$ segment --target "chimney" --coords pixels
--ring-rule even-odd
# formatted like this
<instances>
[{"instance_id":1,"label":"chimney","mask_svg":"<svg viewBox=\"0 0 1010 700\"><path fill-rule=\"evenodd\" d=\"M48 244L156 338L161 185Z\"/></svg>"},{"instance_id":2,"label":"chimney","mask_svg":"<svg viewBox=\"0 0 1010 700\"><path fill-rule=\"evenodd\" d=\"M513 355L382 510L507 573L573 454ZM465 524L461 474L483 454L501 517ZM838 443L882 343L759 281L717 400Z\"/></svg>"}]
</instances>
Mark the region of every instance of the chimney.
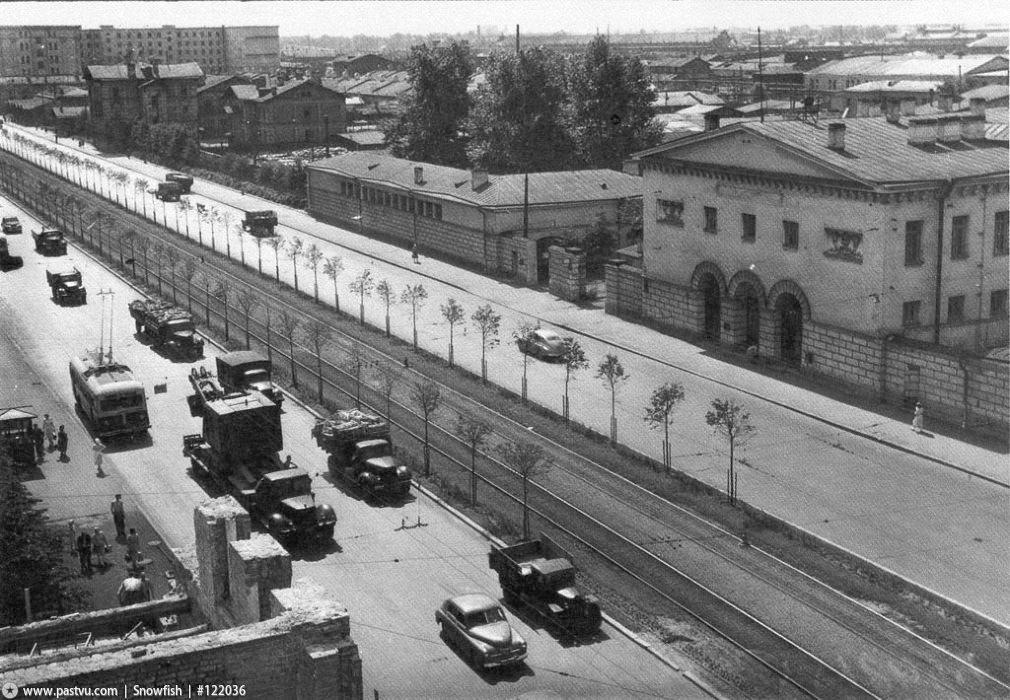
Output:
<instances>
[{"instance_id":1,"label":"chimney","mask_svg":"<svg viewBox=\"0 0 1010 700\"><path fill-rule=\"evenodd\" d=\"M704 114L704 129L706 132L716 130L720 128L720 115L713 113Z\"/></svg>"},{"instance_id":2,"label":"chimney","mask_svg":"<svg viewBox=\"0 0 1010 700\"><path fill-rule=\"evenodd\" d=\"M941 143L953 143L959 141L961 137L960 117L957 115L942 115L937 118L937 141Z\"/></svg>"},{"instance_id":3,"label":"chimney","mask_svg":"<svg viewBox=\"0 0 1010 700\"><path fill-rule=\"evenodd\" d=\"M931 145L935 142L937 133L937 119L930 117L917 117L909 119L908 138L909 145Z\"/></svg>"},{"instance_id":4,"label":"chimney","mask_svg":"<svg viewBox=\"0 0 1010 700\"><path fill-rule=\"evenodd\" d=\"M970 99L970 114L974 116L981 116L985 120L986 110L985 99L980 97L974 97Z\"/></svg>"},{"instance_id":5,"label":"chimney","mask_svg":"<svg viewBox=\"0 0 1010 700\"><path fill-rule=\"evenodd\" d=\"M471 180L472 190L477 191L488 184L488 173L486 169L480 168L474 168L471 172Z\"/></svg>"},{"instance_id":6,"label":"chimney","mask_svg":"<svg viewBox=\"0 0 1010 700\"><path fill-rule=\"evenodd\" d=\"M837 151L845 151L845 139L846 125L841 122L833 122L828 124L828 148Z\"/></svg>"},{"instance_id":7,"label":"chimney","mask_svg":"<svg viewBox=\"0 0 1010 700\"><path fill-rule=\"evenodd\" d=\"M916 104L914 99L904 99L900 101L900 114L903 116L914 116L915 112L915 108Z\"/></svg>"},{"instance_id":8,"label":"chimney","mask_svg":"<svg viewBox=\"0 0 1010 700\"><path fill-rule=\"evenodd\" d=\"M414 166L414 184L420 185L424 183L424 175L422 166Z\"/></svg>"},{"instance_id":9,"label":"chimney","mask_svg":"<svg viewBox=\"0 0 1010 700\"><path fill-rule=\"evenodd\" d=\"M984 115L978 115L972 114L961 117L960 123L961 129L961 138L964 140L985 140L985 129L986 123Z\"/></svg>"},{"instance_id":10,"label":"chimney","mask_svg":"<svg viewBox=\"0 0 1010 700\"><path fill-rule=\"evenodd\" d=\"M896 100L889 100L885 103L886 117L887 123L896 124L900 122L900 102Z\"/></svg>"}]
</instances>

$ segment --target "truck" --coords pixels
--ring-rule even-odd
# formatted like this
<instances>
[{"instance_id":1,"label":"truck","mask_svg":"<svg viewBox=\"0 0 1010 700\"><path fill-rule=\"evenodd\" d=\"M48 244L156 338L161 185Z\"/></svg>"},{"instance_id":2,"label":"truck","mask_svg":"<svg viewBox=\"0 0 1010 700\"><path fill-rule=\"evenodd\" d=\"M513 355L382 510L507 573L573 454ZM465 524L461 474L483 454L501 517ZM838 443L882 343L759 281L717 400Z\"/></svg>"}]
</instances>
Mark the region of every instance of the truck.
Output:
<instances>
[{"instance_id":1,"label":"truck","mask_svg":"<svg viewBox=\"0 0 1010 700\"><path fill-rule=\"evenodd\" d=\"M246 211L242 224L243 230L259 237L269 237L274 235L278 221L276 212L272 210Z\"/></svg>"},{"instance_id":2,"label":"truck","mask_svg":"<svg viewBox=\"0 0 1010 700\"><path fill-rule=\"evenodd\" d=\"M40 231L33 231L32 235L36 252L45 255L51 255L58 256L67 254L67 244L65 236L62 231L55 229L43 229Z\"/></svg>"},{"instance_id":3,"label":"truck","mask_svg":"<svg viewBox=\"0 0 1010 700\"><path fill-rule=\"evenodd\" d=\"M83 282L81 273L77 267L60 267L58 268L47 268L46 273L46 278L51 291L53 301L60 305L67 303L87 304L87 292Z\"/></svg>"},{"instance_id":4,"label":"truck","mask_svg":"<svg viewBox=\"0 0 1010 700\"><path fill-rule=\"evenodd\" d=\"M568 553L542 532L539 539L523 541L510 546L500 546L493 544L489 556L489 567L497 573L506 603L529 610L540 618L557 633L571 637L592 635L599 629L602 617L597 597L581 593L576 587L574 566Z\"/></svg>"},{"instance_id":5,"label":"truck","mask_svg":"<svg viewBox=\"0 0 1010 700\"><path fill-rule=\"evenodd\" d=\"M2 222L2 232L8 235L21 234L23 229L18 217L14 216L9 217L3 217Z\"/></svg>"},{"instance_id":6,"label":"truck","mask_svg":"<svg viewBox=\"0 0 1010 700\"><path fill-rule=\"evenodd\" d=\"M361 489L370 497L404 498L409 492L412 476L410 469L396 460L393 453L388 422L375 415L354 409L337 411L327 419L317 419L311 432L318 446L329 454L328 465L331 474Z\"/></svg>"},{"instance_id":7,"label":"truck","mask_svg":"<svg viewBox=\"0 0 1010 700\"><path fill-rule=\"evenodd\" d=\"M271 381L272 363L257 352L251 351L235 351L216 357L217 376L223 388L230 391L254 390L262 393L279 406L282 402L284 397L279 387Z\"/></svg>"},{"instance_id":8,"label":"truck","mask_svg":"<svg viewBox=\"0 0 1010 700\"><path fill-rule=\"evenodd\" d=\"M6 271L19 268L23 266L23 258L19 256L11 255L9 251L7 236L0 236L0 271Z\"/></svg>"},{"instance_id":9,"label":"truck","mask_svg":"<svg viewBox=\"0 0 1010 700\"><path fill-rule=\"evenodd\" d=\"M176 202L180 201L182 191L178 183L172 182L159 182L154 193L155 197L165 202Z\"/></svg>"},{"instance_id":10,"label":"truck","mask_svg":"<svg viewBox=\"0 0 1010 700\"><path fill-rule=\"evenodd\" d=\"M177 184L181 194L189 194L191 191L193 180L192 176L183 173L173 172L165 174L165 181L168 182Z\"/></svg>"},{"instance_id":11,"label":"truck","mask_svg":"<svg viewBox=\"0 0 1010 700\"><path fill-rule=\"evenodd\" d=\"M142 299L130 302L129 307L130 314L135 322L136 332L150 337L156 349L167 349L183 356L193 359L203 356L204 341L196 334L194 322L188 311L161 300Z\"/></svg>"},{"instance_id":12,"label":"truck","mask_svg":"<svg viewBox=\"0 0 1010 700\"><path fill-rule=\"evenodd\" d=\"M292 464L289 456L283 461L278 457L283 445L279 407L260 392L251 391L227 392L212 374L202 367L191 371L189 379L195 393L188 398L191 413L202 418L202 433L183 436L183 455L189 458L194 474L202 473L230 492L258 523L284 545L332 540L337 518L331 505L315 503L309 472Z\"/></svg>"}]
</instances>

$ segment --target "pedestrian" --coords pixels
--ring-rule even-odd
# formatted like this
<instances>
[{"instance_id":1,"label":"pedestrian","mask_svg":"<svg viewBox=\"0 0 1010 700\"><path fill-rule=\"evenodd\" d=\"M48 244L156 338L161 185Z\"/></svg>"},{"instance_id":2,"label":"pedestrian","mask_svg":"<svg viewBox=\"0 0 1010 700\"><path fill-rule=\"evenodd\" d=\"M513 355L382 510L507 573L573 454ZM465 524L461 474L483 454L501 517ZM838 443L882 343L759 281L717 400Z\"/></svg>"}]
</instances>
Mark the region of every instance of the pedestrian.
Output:
<instances>
[{"instance_id":1,"label":"pedestrian","mask_svg":"<svg viewBox=\"0 0 1010 700\"><path fill-rule=\"evenodd\" d=\"M412 259L415 264L420 264L419 259L419 255L417 242L415 241L412 246Z\"/></svg>"},{"instance_id":2,"label":"pedestrian","mask_svg":"<svg viewBox=\"0 0 1010 700\"><path fill-rule=\"evenodd\" d=\"M922 433L923 431L924 410L921 403L917 402L915 407L913 420L912 423L912 430L917 433Z\"/></svg>"},{"instance_id":3,"label":"pedestrian","mask_svg":"<svg viewBox=\"0 0 1010 700\"><path fill-rule=\"evenodd\" d=\"M47 443L47 448L50 452L55 448L56 430L55 425L49 414L45 414L42 426Z\"/></svg>"},{"instance_id":4,"label":"pedestrian","mask_svg":"<svg viewBox=\"0 0 1010 700\"><path fill-rule=\"evenodd\" d=\"M82 530L77 538L77 549L80 565L80 572L83 574L89 573L92 567L91 562L92 543L90 535L86 531Z\"/></svg>"},{"instance_id":5,"label":"pedestrian","mask_svg":"<svg viewBox=\"0 0 1010 700\"><path fill-rule=\"evenodd\" d=\"M110 507L117 533L117 539L125 536L125 510L121 494L116 494L115 498Z\"/></svg>"},{"instance_id":6,"label":"pedestrian","mask_svg":"<svg viewBox=\"0 0 1010 700\"><path fill-rule=\"evenodd\" d=\"M118 591L118 598L121 606L125 606L145 602L144 584L142 578L135 572L131 571L126 579L123 580Z\"/></svg>"},{"instance_id":7,"label":"pedestrian","mask_svg":"<svg viewBox=\"0 0 1010 700\"><path fill-rule=\"evenodd\" d=\"M65 430L65 426L61 425L58 432L56 442L59 453L59 460L62 462L68 461L67 451L68 445L68 436Z\"/></svg>"},{"instance_id":8,"label":"pedestrian","mask_svg":"<svg viewBox=\"0 0 1010 700\"><path fill-rule=\"evenodd\" d=\"M37 424L33 424L32 433L32 438L35 449L37 460L40 463L44 461L44 434L41 428Z\"/></svg>"},{"instance_id":9,"label":"pedestrian","mask_svg":"<svg viewBox=\"0 0 1010 700\"><path fill-rule=\"evenodd\" d=\"M94 461L96 468L96 475L100 477L105 475L102 469L103 459L103 454L105 447L99 438L95 437L93 445L93 451Z\"/></svg>"},{"instance_id":10,"label":"pedestrian","mask_svg":"<svg viewBox=\"0 0 1010 700\"><path fill-rule=\"evenodd\" d=\"M91 538L92 544L92 551L94 559L97 563L97 566L104 569L108 565L105 559L105 555L109 548L107 539L101 529L96 527Z\"/></svg>"},{"instance_id":11,"label":"pedestrian","mask_svg":"<svg viewBox=\"0 0 1010 700\"><path fill-rule=\"evenodd\" d=\"M131 569L137 569L140 558L140 552L139 548L140 544L139 536L135 529L131 527L126 539L127 553L127 559L129 560Z\"/></svg>"}]
</instances>

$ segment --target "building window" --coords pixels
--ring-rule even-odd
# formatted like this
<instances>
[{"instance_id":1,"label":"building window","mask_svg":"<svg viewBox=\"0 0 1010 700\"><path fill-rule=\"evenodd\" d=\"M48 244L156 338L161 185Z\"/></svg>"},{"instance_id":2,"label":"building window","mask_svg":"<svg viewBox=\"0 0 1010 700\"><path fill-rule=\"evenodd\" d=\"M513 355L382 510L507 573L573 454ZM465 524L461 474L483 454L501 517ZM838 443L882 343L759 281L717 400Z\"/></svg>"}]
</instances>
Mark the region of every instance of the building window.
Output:
<instances>
[{"instance_id":1,"label":"building window","mask_svg":"<svg viewBox=\"0 0 1010 700\"><path fill-rule=\"evenodd\" d=\"M904 302L902 312L902 326L918 326L920 323L920 313L921 301L910 301L908 302Z\"/></svg>"},{"instance_id":2,"label":"building window","mask_svg":"<svg viewBox=\"0 0 1010 700\"><path fill-rule=\"evenodd\" d=\"M666 200L657 200L656 221L659 222L677 226L683 226L683 218L682 220L684 206L682 202Z\"/></svg>"},{"instance_id":3,"label":"building window","mask_svg":"<svg viewBox=\"0 0 1010 700\"><path fill-rule=\"evenodd\" d=\"M950 323L956 323L964 321L964 303L965 299L964 295L950 296L948 299L947 322Z\"/></svg>"},{"instance_id":4,"label":"building window","mask_svg":"<svg viewBox=\"0 0 1010 700\"><path fill-rule=\"evenodd\" d=\"M922 251L921 247L922 239L922 220L906 222L905 241L905 266L917 266L922 265Z\"/></svg>"},{"instance_id":5,"label":"building window","mask_svg":"<svg viewBox=\"0 0 1010 700\"><path fill-rule=\"evenodd\" d=\"M742 240L746 242L754 242L756 238L756 215L743 213L742 216Z\"/></svg>"},{"instance_id":6,"label":"building window","mask_svg":"<svg viewBox=\"0 0 1010 700\"><path fill-rule=\"evenodd\" d=\"M1006 317L1008 312L1008 290L1004 289L991 292L990 301L990 318L997 319L1002 319Z\"/></svg>"},{"instance_id":7,"label":"building window","mask_svg":"<svg viewBox=\"0 0 1010 700\"><path fill-rule=\"evenodd\" d=\"M717 209L713 207L706 207L704 209L704 231L708 233L717 233Z\"/></svg>"},{"instance_id":8,"label":"building window","mask_svg":"<svg viewBox=\"0 0 1010 700\"><path fill-rule=\"evenodd\" d=\"M783 249L792 250L798 250L798 245L799 227L798 222L785 220L783 222Z\"/></svg>"},{"instance_id":9,"label":"building window","mask_svg":"<svg viewBox=\"0 0 1010 700\"><path fill-rule=\"evenodd\" d=\"M434 218L437 220L442 220L442 205L438 204L434 204Z\"/></svg>"},{"instance_id":10,"label":"building window","mask_svg":"<svg viewBox=\"0 0 1010 700\"><path fill-rule=\"evenodd\" d=\"M954 216L952 220L951 239L951 259L964 259L968 257L968 232L969 218L966 214L959 216Z\"/></svg>"},{"instance_id":11,"label":"building window","mask_svg":"<svg viewBox=\"0 0 1010 700\"><path fill-rule=\"evenodd\" d=\"M994 241L993 254L997 256L1004 256L1010 254L1010 242L1008 234L1008 222L1010 222L1007 210L996 212L994 218Z\"/></svg>"}]
</instances>

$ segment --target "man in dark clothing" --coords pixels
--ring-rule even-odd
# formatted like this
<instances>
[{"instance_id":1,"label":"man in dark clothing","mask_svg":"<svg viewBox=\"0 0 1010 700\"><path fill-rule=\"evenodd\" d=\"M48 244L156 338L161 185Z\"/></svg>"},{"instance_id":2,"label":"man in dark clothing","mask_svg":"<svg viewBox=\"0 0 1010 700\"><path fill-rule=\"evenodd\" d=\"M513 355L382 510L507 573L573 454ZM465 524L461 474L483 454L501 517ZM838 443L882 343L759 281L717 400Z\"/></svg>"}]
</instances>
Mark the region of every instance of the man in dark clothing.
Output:
<instances>
[{"instance_id":1,"label":"man in dark clothing","mask_svg":"<svg viewBox=\"0 0 1010 700\"><path fill-rule=\"evenodd\" d=\"M116 529L117 534L117 538L126 537L124 504L121 499L121 494L116 494L115 499L111 504L111 511Z\"/></svg>"},{"instance_id":2,"label":"man in dark clothing","mask_svg":"<svg viewBox=\"0 0 1010 700\"><path fill-rule=\"evenodd\" d=\"M37 460L40 463L44 461L44 434L42 429L37 424L33 424L32 433L32 438L35 449Z\"/></svg>"},{"instance_id":3,"label":"man in dark clothing","mask_svg":"<svg viewBox=\"0 0 1010 700\"><path fill-rule=\"evenodd\" d=\"M82 574L90 573L92 567L91 560L92 544L90 535L86 531L82 531L77 538L77 548L80 564L80 569Z\"/></svg>"},{"instance_id":4,"label":"man in dark clothing","mask_svg":"<svg viewBox=\"0 0 1010 700\"><path fill-rule=\"evenodd\" d=\"M61 425L57 434L56 444L59 451L59 461L67 461L68 436L65 430L65 426Z\"/></svg>"}]
</instances>

